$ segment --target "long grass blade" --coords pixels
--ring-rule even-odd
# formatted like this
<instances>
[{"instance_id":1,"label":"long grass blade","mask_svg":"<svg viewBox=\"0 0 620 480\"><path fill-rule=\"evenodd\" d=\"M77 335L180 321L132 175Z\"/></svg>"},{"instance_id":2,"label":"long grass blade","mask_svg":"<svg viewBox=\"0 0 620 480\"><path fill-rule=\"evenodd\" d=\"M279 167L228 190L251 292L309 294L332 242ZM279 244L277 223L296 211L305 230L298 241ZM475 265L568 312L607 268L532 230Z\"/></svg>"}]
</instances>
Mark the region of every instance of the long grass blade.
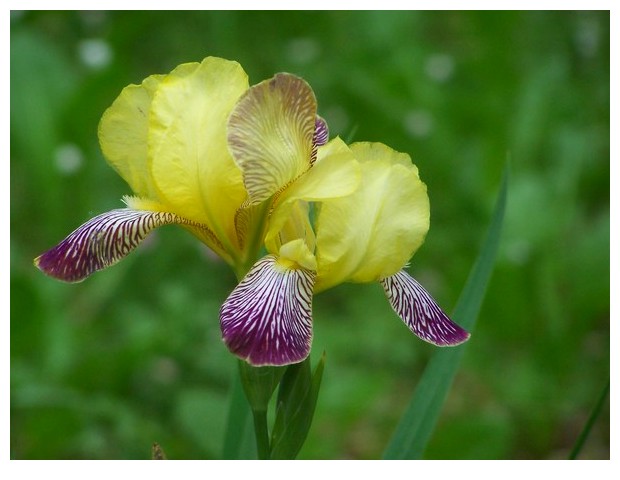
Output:
<instances>
[{"instance_id":1,"label":"long grass blade","mask_svg":"<svg viewBox=\"0 0 620 480\"><path fill-rule=\"evenodd\" d=\"M434 429L467 343L457 347L438 350L431 358L424 372L407 409L396 429L384 453L385 459L417 459L421 458ZM500 189L488 233L482 248L455 309L453 316L454 321L472 333L492 272L500 240L508 192L509 170L508 164L504 171Z\"/></svg>"},{"instance_id":2,"label":"long grass blade","mask_svg":"<svg viewBox=\"0 0 620 480\"><path fill-rule=\"evenodd\" d=\"M239 376L235 369L228 414L223 445L222 458L226 460L251 459L256 459L256 447L253 432L253 422L251 410L245 397Z\"/></svg>"},{"instance_id":3,"label":"long grass blade","mask_svg":"<svg viewBox=\"0 0 620 480\"><path fill-rule=\"evenodd\" d=\"M568 457L571 460L577 459L577 457L581 451L585 442L588 437L591 430L596 421L609 394L610 388L610 381L608 381L601 393L585 425Z\"/></svg>"}]
</instances>

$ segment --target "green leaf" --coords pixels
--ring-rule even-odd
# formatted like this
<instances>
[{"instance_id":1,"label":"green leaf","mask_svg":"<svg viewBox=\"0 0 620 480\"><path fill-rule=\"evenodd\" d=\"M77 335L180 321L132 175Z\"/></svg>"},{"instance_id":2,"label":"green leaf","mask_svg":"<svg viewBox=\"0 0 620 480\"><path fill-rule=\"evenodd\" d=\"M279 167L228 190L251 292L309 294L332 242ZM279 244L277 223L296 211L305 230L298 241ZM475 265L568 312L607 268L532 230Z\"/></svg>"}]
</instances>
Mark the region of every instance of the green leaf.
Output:
<instances>
[{"instance_id":1,"label":"green leaf","mask_svg":"<svg viewBox=\"0 0 620 480\"><path fill-rule=\"evenodd\" d=\"M276 408L276 418L273 427L271 445L271 459L294 459L301 449L309 431L313 418L325 364L325 354L323 354L317 365L313 375L311 371L309 358L298 364L289 366L282 379L278 393Z\"/></svg>"},{"instance_id":2,"label":"green leaf","mask_svg":"<svg viewBox=\"0 0 620 480\"><path fill-rule=\"evenodd\" d=\"M457 347L437 350L429 362L422 376L409 405L389 443L384 453L384 459L417 459L421 458L433 431L467 343ZM453 316L455 322L472 332L490 279L499 245L506 205L509 175L508 164L504 171L502 182L489 230L481 251L455 309Z\"/></svg>"},{"instance_id":3,"label":"green leaf","mask_svg":"<svg viewBox=\"0 0 620 480\"><path fill-rule=\"evenodd\" d=\"M250 408L244 394L239 376L235 372L231 394L230 405L226 425L226 429L224 439L222 456L225 460L248 459L256 458L256 446L254 441L252 417Z\"/></svg>"},{"instance_id":4,"label":"green leaf","mask_svg":"<svg viewBox=\"0 0 620 480\"><path fill-rule=\"evenodd\" d=\"M586 440L602 409L603 405L609 394L610 388L610 381L608 380L599 397L585 425L569 455L569 459L572 460L576 459L584 445Z\"/></svg>"}]
</instances>

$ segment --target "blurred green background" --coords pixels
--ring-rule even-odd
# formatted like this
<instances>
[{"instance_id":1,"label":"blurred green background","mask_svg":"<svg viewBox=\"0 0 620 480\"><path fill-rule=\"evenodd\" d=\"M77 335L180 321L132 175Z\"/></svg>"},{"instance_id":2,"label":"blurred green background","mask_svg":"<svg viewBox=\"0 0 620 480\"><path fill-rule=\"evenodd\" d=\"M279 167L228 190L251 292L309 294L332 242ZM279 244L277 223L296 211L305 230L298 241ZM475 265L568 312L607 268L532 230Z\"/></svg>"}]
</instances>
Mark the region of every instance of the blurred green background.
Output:
<instances>
[{"instance_id":1,"label":"blurred green background","mask_svg":"<svg viewBox=\"0 0 620 480\"><path fill-rule=\"evenodd\" d=\"M32 259L93 215L121 206L120 198L130 190L101 157L97 141L97 120L124 87L153 73L167 73L179 64L212 55L240 61L254 84L282 70L302 75L313 87L332 132L348 140L381 141L412 156L430 192L432 219L426 242L413 259L411 271L449 312L454 307L483 239L506 160L511 159L512 179L501 251L482 311L426 457L436 459L535 459L566 458L609 376L609 165L609 12L100 12L11 12L11 458L17 459L72 458L149 458L151 444L156 440L173 459L220 457L230 388L237 364L220 340L217 310L235 283L233 273L180 228L164 227L126 260L80 284L69 285L50 280L33 267ZM391 311L378 285L342 285L315 298L314 359L325 349L327 365L314 424L300 459L379 459L434 348L413 337ZM607 401L580 458L609 458L609 405Z\"/></svg>"}]
</instances>

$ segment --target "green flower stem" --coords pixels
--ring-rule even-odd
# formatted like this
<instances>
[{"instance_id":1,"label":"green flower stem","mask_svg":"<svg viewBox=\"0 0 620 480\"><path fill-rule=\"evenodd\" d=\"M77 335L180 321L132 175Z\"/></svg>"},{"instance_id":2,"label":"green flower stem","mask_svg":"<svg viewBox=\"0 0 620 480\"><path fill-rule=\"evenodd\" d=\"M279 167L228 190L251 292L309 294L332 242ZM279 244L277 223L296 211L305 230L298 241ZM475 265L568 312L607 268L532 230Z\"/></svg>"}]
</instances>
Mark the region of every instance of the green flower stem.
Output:
<instances>
[{"instance_id":1,"label":"green flower stem","mask_svg":"<svg viewBox=\"0 0 620 480\"><path fill-rule=\"evenodd\" d=\"M269 402L274 392L279 386L285 372L292 368L295 373L300 365L293 365L286 367L254 367L241 360L239 362L239 375L245 396L252 411L258 460L270 459L275 444L274 453L285 458L295 458L305 439L311 424L323 370L324 357L317 368L318 375L312 377L309 358L304 363L303 375L299 376L292 372L289 376L287 394L278 396L279 412L275 428L277 440L272 446L267 419L267 413ZM247 207L247 218L251 225L247 231L251 233L245 240L243 260L236 263L234 268L237 280L241 281L256 262L261 254L267 219L273 200L273 198L259 205ZM298 413L301 404L307 412ZM294 448L287 448L282 445L294 445ZM231 403L231 411L234 416L234 407ZM229 432L226 439L233 438ZM234 424L229 421L229 428ZM230 447L226 452L233 451Z\"/></svg>"},{"instance_id":2,"label":"green flower stem","mask_svg":"<svg viewBox=\"0 0 620 480\"><path fill-rule=\"evenodd\" d=\"M267 413L269 402L275 390L279 384L286 367L254 367L239 359L239 371L241 383L248 403L252 411L258 456L259 459L266 459L270 457L271 449L269 432L267 422Z\"/></svg>"},{"instance_id":3,"label":"green flower stem","mask_svg":"<svg viewBox=\"0 0 620 480\"><path fill-rule=\"evenodd\" d=\"M253 410L254 423L258 457L261 460L270 458L271 451L267 421L267 410Z\"/></svg>"}]
</instances>

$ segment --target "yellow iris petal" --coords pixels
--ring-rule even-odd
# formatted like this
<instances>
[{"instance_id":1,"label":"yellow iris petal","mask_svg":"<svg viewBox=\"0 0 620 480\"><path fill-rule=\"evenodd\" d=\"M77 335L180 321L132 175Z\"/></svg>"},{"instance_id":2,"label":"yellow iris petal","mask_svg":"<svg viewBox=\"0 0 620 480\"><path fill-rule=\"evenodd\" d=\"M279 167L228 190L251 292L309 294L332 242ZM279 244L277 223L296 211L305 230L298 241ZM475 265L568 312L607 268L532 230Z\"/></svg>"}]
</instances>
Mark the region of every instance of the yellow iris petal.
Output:
<instances>
[{"instance_id":1,"label":"yellow iris petal","mask_svg":"<svg viewBox=\"0 0 620 480\"><path fill-rule=\"evenodd\" d=\"M286 189L277 202L283 202L290 199L303 199L309 201L317 201L349 195L358 187L360 180L360 172L359 165L352 151L338 136L324 146L319 148L316 161L311 169Z\"/></svg>"},{"instance_id":2,"label":"yellow iris petal","mask_svg":"<svg viewBox=\"0 0 620 480\"><path fill-rule=\"evenodd\" d=\"M149 114L153 95L163 76L153 75L144 80L141 85L131 85L125 88L109 108L104 112L99 125L99 141L104 156L108 162L130 186L134 193L140 196L151 198L156 198L156 192L148 166L148 150L147 145L149 121Z\"/></svg>"},{"instance_id":3,"label":"yellow iris petal","mask_svg":"<svg viewBox=\"0 0 620 480\"><path fill-rule=\"evenodd\" d=\"M161 81L152 101L149 128L149 141L150 169L161 201L183 216L207 225L223 243L227 251L235 251L237 247L234 221L235 213L246 197L239 168L235 164L229 152L226 140L226 122L237 100L248 87L247 76L238 63L210 57L201 62L181 65Z\"/></svg>"},{"instance_id":4,"label":"yellow iris petal","mask_svg":"<svg viewBox=\"0 0 620 480\"><path fill-rule=\"evenodd\" d=\"M430 209L425 185L420 181L417 168L411 163L408 155L397 152L384 145L376 143L358 143L350 146L356 158L360 163L362 178L359 188L351 195L321 203L316 225L318 273L316 291L324 290L345 281L362 282L375 281L394 274L402 269L422 243L429 227Z\"/></svg>"},{"instance_id":5,"label":"yellow iris petal","mask_svg":"<svg viewBox=\"0 0 620 480\"><path fill-rule=\"evenodd\" d=\"M230 117L228 131L228 141L236 163L243 172L243 178L251 203L258 203L266 200L310 168L316 117L316 101L313 91L304 80L289 74L278 74L271 79L262 82L250 88L238 103Z\"/></svg>"},{"instance_id":6,"label":"yellow iris petal","mask_svg":"<svg viewBox=\"0 0 620 480\"><path fill-rule=\"evenodd\" d=\"M292 216L294 204L300 200L316 202L350 195L358 186L360 182L360 167L353 153L349 148L340 138L337 137L324 146L318 149L317 159L313 167L284 190L277 199L275 206L270 218L265 242L269 244L280 232L285 226L288 218Z\"/></svg>"}]
</instances>

